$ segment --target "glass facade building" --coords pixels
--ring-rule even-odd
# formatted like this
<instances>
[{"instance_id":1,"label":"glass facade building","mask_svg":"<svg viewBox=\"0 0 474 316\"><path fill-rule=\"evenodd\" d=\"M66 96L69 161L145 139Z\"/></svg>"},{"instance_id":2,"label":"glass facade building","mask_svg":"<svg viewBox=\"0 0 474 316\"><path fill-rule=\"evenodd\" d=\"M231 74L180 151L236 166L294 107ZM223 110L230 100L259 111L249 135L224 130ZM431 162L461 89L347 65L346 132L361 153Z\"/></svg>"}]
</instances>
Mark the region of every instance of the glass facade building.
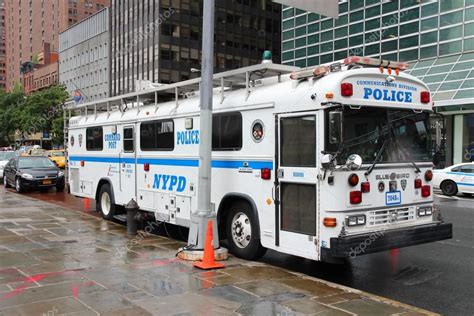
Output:
<instances>
[{"instance_id":1,"label":"glass facade building","mask_svg":"<svg viewBox=\"0 0 474 316\"><path fill-rule=\"evenodd\" d=\"M180 81L200 76L198 72L190 72L191 68L200 69L202 33L202 0L145 0L141 1L123 0L113 0L111 7L111 59L110 90L112 96L134 91L137 79L166 84ZM274 62L281 63L281 5L274 3L270 0L217 0L215 16L215 73L255 64L261 61L264 50L272 50Z\"/></svg>"},{"instance_id":2,"label":"glass facade building","mask_svg":"<svg viewBox=\"0 0 474 316\"><path fill-rule=\"evenodd\" d=\"M433 95L437 112L447 115L442 125L447 132L446 137L437 140L438 146L446 147L447 163L456 163L464 161L474 160L474 151L472 119L474 108L474 0L445 0L435 1L399 0L347 0L339 2L339 19L329 18L290 7L283 7L282 12L282 64L306 67L337 61L351 55L366 56L409 62L410 66L409 73L418 77L428 84Z\"/></svg>"}]
</instances>

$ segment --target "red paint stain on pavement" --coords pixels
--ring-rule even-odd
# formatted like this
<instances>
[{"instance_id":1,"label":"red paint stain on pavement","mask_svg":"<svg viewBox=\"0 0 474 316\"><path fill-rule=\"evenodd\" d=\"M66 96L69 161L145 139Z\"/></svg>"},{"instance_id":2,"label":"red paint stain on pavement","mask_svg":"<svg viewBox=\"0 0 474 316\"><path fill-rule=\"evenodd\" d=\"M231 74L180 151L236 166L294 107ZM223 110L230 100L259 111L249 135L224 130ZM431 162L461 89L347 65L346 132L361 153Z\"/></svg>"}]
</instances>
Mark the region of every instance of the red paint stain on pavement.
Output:
<instances>
[{"instance_id":1,"label":"red paint stain on pavement","mask_svg":"<svg viewBox=\"0 0 474 316\"><path fill-rule=\"evenodd\" d=\"M29 276L21 280L20 281L20 282L24 282L25 284L18 287L9 292L5 293L1 298L0 296L0 301L13 297L20 294L25 291L28 287L29 285L42 280L48 276L53 275L65 274L72 273L76 273L79 271L77 270L65 270L67 271L51 272L45 273Z\"/></svg>"},{"instance_id":2,"label":"red paint stain on pavement","mask_svg":"<svg viewBox=\"0 0 474 316\"><path fill-rule=\"evenodd\" d=\"M393 249L391 250L390 251L390 259L393 273L394 271L395 273L398 269L399 257L400 249Z\"/></svg>"},{"instance_id":3,"label":"red paint stain on pavement","mask_svg":"<svg viewBox=\"0 0 474 316\"><path fill-rule=\"evenodd\" d=\"M73 297L75 298L79 298L78 297L79 290L78 287L74 286L71 287Z\"/></svg>"},{"instance_id":4,"label":"red paint stain on pavement","mask_svg":"<svg viewBox=\"0 0 474 316\"><path fill-rule=\"evenodd\" d=\"M84 282L83 284L76 286L78 285L71 285L71 288L72 294L74 298L78 298L79 292L79 288L82 287L88 287L92 286L96 284L94 281L87 281L89 282Z\"/></svg>"}]
</instances>

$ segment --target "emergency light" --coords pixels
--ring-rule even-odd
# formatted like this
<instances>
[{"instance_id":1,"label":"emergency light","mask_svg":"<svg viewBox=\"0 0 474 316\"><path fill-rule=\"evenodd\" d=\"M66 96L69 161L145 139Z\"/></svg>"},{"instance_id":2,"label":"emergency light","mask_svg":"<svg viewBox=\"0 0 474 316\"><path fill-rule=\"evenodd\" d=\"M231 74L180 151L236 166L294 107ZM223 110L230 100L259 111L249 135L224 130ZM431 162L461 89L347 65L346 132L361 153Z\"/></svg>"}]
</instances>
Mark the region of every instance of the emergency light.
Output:
<instances>
[{"instance_id":1,"label":"emergency light","mask_svg":"<svg viewBox=\"0 0 474 316\"><path fill-rule=\"evenodd\" d=\"M324 75L328 73L329 73L329 67L327 66L319 66L313 69L307 69L294 72L290 75L290 79L296 80L303 79L311 77L316 77Z\"/></svg>"},{"instance_id":2,"label":"emergency light","mask_svg":"<svg viewBox=\"0 0 474 316\"><path fill-rule=\"evenodd\" d=\"M379 59L368 57L350 56L345 59L344 62L345 65L356 64L364 66L378 67L387 68L392 68L401 70L405 70L409 67L407 63L404 63L392 61L381 59Z\"/></svg>"}]
</instances>

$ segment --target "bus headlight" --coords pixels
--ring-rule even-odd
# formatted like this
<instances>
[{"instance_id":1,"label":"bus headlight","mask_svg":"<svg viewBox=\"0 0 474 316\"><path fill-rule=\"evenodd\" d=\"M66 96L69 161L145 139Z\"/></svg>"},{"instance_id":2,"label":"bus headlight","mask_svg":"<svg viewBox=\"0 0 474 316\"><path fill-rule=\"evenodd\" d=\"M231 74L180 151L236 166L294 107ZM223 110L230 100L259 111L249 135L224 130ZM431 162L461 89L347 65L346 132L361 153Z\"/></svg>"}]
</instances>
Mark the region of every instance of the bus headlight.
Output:
<instances>
[{"instance_id":1,"label":"bus headlight","mask_svg":"<svg viewBox=\"0 0 474 316\"><path fill-rule=\"evenodd\" d=\"M433 214L433 210L431 206L421 206L423 207L418 207L417 211L418 217L429 216L431 216Z\"/></svg>"},{"instance_id":2,"label":"bus headlight","mask_svg":"<svg viewBox=\"0 0 474 316\"><path fill-rule=\"evenodd\" d=\"M358 226L365 225L366 223L366 216L361 214L357 215L346 216L346 222L347 226Z\"/></svg>"}]
</instances>

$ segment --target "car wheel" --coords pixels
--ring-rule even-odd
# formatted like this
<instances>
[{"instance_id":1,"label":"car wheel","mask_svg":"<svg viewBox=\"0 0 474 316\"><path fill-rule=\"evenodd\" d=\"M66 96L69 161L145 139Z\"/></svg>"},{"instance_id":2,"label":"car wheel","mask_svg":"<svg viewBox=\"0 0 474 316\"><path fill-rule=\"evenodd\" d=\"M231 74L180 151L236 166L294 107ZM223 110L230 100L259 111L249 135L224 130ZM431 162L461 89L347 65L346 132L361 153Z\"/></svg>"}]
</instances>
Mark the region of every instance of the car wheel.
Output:
<instances>
[{"instance_id":1,"label":"car wheel","mask_svg":"<svg viewBox=\"0 0 474 316\"><path fill-rule=\"evenodd\" d=\"M3 181L5 188L10 188L10 186L7 180L7 176L5 175L4 174Z\"/></svg>"},{"instance_id":2,"label":"car wheel","mask_svg":"<svg viewBox=\"0 0 474 316\"><path fill-rule=\"evenodd\" d=\"M457 186L455 182L450 180L446 180L441 183L440 187L443 193L444 194L448 196L453 196L457 194L458 190Z\"/></svg>"},{"instance_id":3,"label":"car wheel","mask_svg":"<svg viewBox=\"0 0 474 316\"><path fill-rule=\"evenodd\" d=\"M248 260L255 260L261 257L265 254L266 250L260 243L259 228L258 223L249 204L245 202L240 202L234 204L231 208L226 218L226 232L229 250L233 254L238 257Z\"/></svg>"},{"instance_id":4,"label":"car wheel","mask_svg":"<svg viewBox=\"0 0 474 316\"><path fill-rule=\"evenodd\" d=\"M65 185L63 184L61 185L57 185L56 187L56 191L59 192L63 192L65 188Z\"/></svg>"},{"instance_id":5,"label":"car wheel","mask_svg":"<svg viewBox=\"0 0 474 316\"><path fill-rule=\"evenodd\" d=\"M96 209L101 213L103 218L108 220L112 220L115 215L116 205L115 207L114 199L109 184L105 184L101 186L96 204Z\"/></svg>"},{"instance_id":6,"label":"car wheel","mask_svg":"<svg viewBox=\"0 0 474 316\"><path fill-rule=\"evenodd\" d=\"M24 191L24 190L21 183L20 177L17 177L15 181L15 190L19 193L25 192Z\"/></svg>"}]
</instances>

